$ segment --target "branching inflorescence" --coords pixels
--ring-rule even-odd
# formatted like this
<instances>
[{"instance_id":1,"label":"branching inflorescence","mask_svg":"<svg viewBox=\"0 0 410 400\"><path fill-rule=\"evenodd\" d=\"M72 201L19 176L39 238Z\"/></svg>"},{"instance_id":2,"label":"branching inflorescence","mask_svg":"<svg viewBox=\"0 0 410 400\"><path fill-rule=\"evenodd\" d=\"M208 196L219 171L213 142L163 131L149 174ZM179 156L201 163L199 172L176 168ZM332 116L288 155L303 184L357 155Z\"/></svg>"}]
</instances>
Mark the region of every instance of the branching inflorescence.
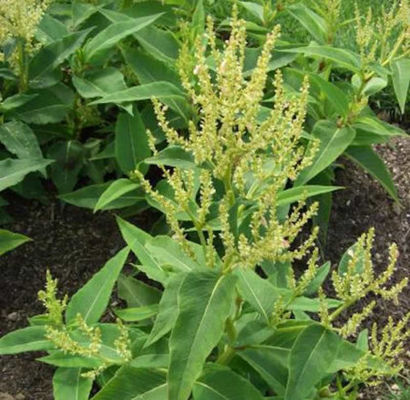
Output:
<instances>
[{"instance_id":1,"label":"branching inflorescence","mask_svg":"<svg viewBox=\"0 0 410 400\"><path fill-rule=\"evenodd\" d=\"M313 204L305 212L303 203L296 207L287 220L280 222L277 217L277 196L289 180L294 180L300 171L310 163L318 146L311 146L308 153L300 142L306 111L309 84L306 79L298 96L290 97L285 94L281 73L277 72L273 83L275 88L275 105L267 117L263 118L264 109L261 105L268 76L268 65L274 45L279 35L279 26L267 37L256 66L249 79L244 78L243 70L246 36L245 23L234 16L231 36L224 44L223 52L216 45L217 40L211 19L208 19L206 41L197 40L195 53L192 57L187 46L182 48L180 59L180 73L183 84L197 110L200 117L199 123L190 122L189 136L183 136L168 124L165 114L167 108L154 99L154 104L159 123L170 145L182 147L185 151L192 154L197 170L168 169L162 168L165 177L175 193L175 202L156 191L138 170L135 174L151 197L161 205L174 232L184 249L190 252L185 239L186 233L175 215L181 209L190 215L210 264L215 257L213 230L209 222L211 205L215 200L215 185L222 184L224 189L223 195L218 199L219 229L224 250L223 261L226 272L239 265L253 268L264 259L285 261L302 258L313 243L316 236L316 229L307 241L298 248L291 250L291 246L302 228L316 211L317 205ZM230 212L237 206L238 218L244 218L247 212L252 234L239 233L236 237L230 226ZM199 196L197 192L195 174L199 175ZM184 65L194 65L193 72L185 70ZM209 47L212 61L206 56ZM152 146L153 153L158 151ZM209 232L206 238L204 232Z\"/></svg>"}]
</instances>

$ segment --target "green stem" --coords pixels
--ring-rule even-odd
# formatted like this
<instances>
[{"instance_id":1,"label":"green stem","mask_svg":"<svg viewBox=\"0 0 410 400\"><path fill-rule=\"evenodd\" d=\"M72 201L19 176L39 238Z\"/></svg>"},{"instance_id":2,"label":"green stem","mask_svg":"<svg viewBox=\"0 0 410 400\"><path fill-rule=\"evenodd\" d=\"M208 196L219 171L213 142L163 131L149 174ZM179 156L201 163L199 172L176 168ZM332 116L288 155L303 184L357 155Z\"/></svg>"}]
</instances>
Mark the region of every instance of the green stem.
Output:
<instances>
[{"instance_id":1,"label":"green stem","mask_svg":"<svg viewBox=\"0 0 410 400\"><path fill-rule=\"evenodd\" d=\"M396 44L389 56L383 63L382 61L382 66L385 66L391 62L402 45L406 37L406 32L403 32L402 34L396 43Z\"/></svg>"},{"instance_id":2,"label":"green stem","mask_svg":"<svg viewBox=\"0 0 410 400\"><path fill-rule=\"evenodd\" d=\"M334 321L341 313L355 303L354 299L349 301L347 301L332 313L329 317L330 322Z\"/></svg>"},{"instance_id":3,"label":"green stem","mask_svg":"<svg viewBox=\"0 0 410 400\"><path fill-rule=\"evenodd\" d=\"M184 207L184 211L188 214L197 232L203 251L206 260L207 254L207 244L205 236L203 232L202 227L198 222L196 218L192 212L190 211L188 207Z\"/></svg>"},{"instance_id":4,"label":"green stem","mask_svg":"<svg viewBox=\"0 0 410 400\"><path fill-rule=\"evenodd\" d=\"M18 55L19 77L19 92L21 93L26 91L28 87L28 71L26 59L25 44L23 40L19 38L18 45L18 49L17 47Z\"/></svg>"},{"instance_id":5,"label":"green stem","mask_svg":"<svg viewBox=\"0 0 410 400\"><path fill-rule=\"evenodd\" d=\"M216 363L221 365L225 365L229 364L229 363L235 355L236 354L236 350L233 348L229 346L227 346L222 354L221 353L216 362Z\"/></svg>"}]
</instances>

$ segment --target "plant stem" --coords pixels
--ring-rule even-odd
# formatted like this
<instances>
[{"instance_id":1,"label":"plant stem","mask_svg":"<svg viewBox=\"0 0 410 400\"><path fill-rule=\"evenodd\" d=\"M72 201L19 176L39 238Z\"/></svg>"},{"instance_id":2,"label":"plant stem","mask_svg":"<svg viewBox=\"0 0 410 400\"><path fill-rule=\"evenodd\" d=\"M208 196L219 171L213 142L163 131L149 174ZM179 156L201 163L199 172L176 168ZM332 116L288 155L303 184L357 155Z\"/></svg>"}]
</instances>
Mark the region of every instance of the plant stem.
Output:
<instances>
[{"instance_id":1,"label":"plant stem","mask_svg":"<svg viewBox=\"0 0 410 400\"><path fill-rule=\"evenodd\" d=\"M216 363L222 365L227 365L232 359L236 353L235 349L229 346L227 346L222 354L221 353L216 362Z\"/></svg>"},{"instance_id":2,"label":"plant stem","mask_svg":"<svg viewBox=\"0 0 410 400\"><path fill-rule=\"evenodd\" d=\"M19 92L21 93L26 91L28 87L28 72L26 59L25 44L23 40L19 38L18 45L18 50L17 48L18 53L18 57L19 77Z\"/></svg>"}]
</instances>

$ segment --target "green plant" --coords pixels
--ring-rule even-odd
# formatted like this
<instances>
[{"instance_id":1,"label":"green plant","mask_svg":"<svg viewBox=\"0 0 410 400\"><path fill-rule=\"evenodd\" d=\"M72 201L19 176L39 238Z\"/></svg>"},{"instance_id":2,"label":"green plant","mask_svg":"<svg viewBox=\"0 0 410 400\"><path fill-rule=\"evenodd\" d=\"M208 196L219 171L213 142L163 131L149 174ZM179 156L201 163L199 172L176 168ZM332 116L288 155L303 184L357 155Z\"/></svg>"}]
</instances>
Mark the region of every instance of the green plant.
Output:
<instances>
[{"instance_id":1,"label":"green plant","mask_svg":"<svg viewBox=\"0 0 410 400\"><path fill-rule=\"evenodd\" d=\"M160 58L163 45L168 56L178 54L178 42L171 31L177 25L173 9L156 1L147 1L143 5L124 2L104 1L94 2L66 1L14 0L3 2L0 11L1 24L0 37L0 49L2 57L0 61L0 140L3 145L1 160L17 155L17 159L42 159L43 155L54 162L42 170L42 174L32 173L24 180L15 181L11 188L24 196L45 199L50 196L43 188L43 179L51 179L62 199L82 207L95 208L99 198L111 184L115 184L116 197L107 202L108 192L97 209L123 208L141 205L136 188L125 177L145 158L150 156L144 125L152 120L153 110L149 106L142 112L128 102L117 101L117 105L99 106L91 105L92 100L120 90L127 90L130 83L135 85L139 79L139 101L148 100L153 93L164 100L170 96L179 111L186 109L177 98L182 98L177 88L157 76L153 85L144 86L145 80L140 76L136 77L122 56L121 50L124 43L142 49L147 43L147 38L155 34L148 51ZM13 169L2 168L5 177L16 171L23 177L29 172L20 161L12 158ZM70 194L80 181L89 186L79 193ZM13 139L23 149L18 155L10 143Z\"/></svg>"},{"instance_id":2,"label":"green plant","mask_svg":"<svg viewBox=\"0 0 410 400\"><path fill-rule=\"evenodd\" d=\"M405 328L410 315L395 324L392 317L381 331L374 324L369 342L367 330L361 331L355 343L346 339L355 336L363 320L370 315L375 303L371 302L344 322L339 321L340 315L371 293L396 302L408 279L392 287L386 286L394 272L397 255L397 246L391 245L388 266L382 274L375 275L371 257L373 231L363 235L346 253L331 277L336 299L326 296L321 286L329 273L330 263L318 267L318 252L313 246L317 229L304 241L297 243L296 238L316 210L316 203L306 208L304 200L288 211L296 190L286 188L315 157L314 145L307 149L300 143L308 98L308 82L293 98L285 95L281 72L276 73L274 106L269 115L262 118L260 103L263 97L271 51L279 33L277 28L268 36L254 70L247 80L242 75L246 35L244 22L234 15L231 35L221 52L216 46L211 19L208 23L207 43L197 40L193 74L181 66L181 79L198 112L198 119L189 122L190 136L182 136L166 121L166 107L154 99L158 121L164 132L168 146L158 153L151 135L152 162L161 167L165 179L154 188L138 168L134 172L153 204L164 212L171 230L170 235L152 236L120 218L118 223L127 246L69 300L56 298L56 282L48 274L46 290L38 294L48 313L32 318L30 327L9 334L0 339L0 354L12 354L24 351L47 350L50 354L40 360L58 367L54 377L54 395L57 400L88 399L94 378L100 388L94 400L130 399L273 399L300 400L326 398L355 399L362 383L376 383L385 376L395 375L404 366L398 359L409 333ZM163 287L163 292L130 276L119 275L131 248L139 260L135 268ZM119 296L127 302L127 308L113 310L119 319L116 324L99 322L108 304L112 289L118 279ZM308 266L301 276L295 277L294 260L304 260ZM208 45L215 60L214 68L210 71L206 59ZM181 60L190 60L189 48L184 47ZM305 186L304 197L308 197L313 187Z\"/></svg>"},{"instance_id":3,"label":"green plant","mask_svg":"<svg viewBox=\"0 0 410 400\"><path fill-rule=\"evenodd\" d=\"M390 92L395 92L396 99L394 108L399 108L404 114L410 84L409 31L409 4L406 0L377 6L377 10L361 2L355 9L351 2L322 0L301 2L295 1L282 1L274 2L262 0L252 2L238 2L242 13L248 18L247 27L252 39L246 53L246 67L253 66L255 57L267 31L278 21L285 25L283 40L278 45L271 64L272 75L277 67L285 67L283 71L287 91L295 94L302 83L304 76L308 74L311 83L307 119L304 129L312 136L304 135L308 147L310 136L321 139L321 147L317 154L317 158L299 177L294 186L307 183L330 184L333 180L334 162L342 155L351 159L378 181L395 201L399 202L397 192L387 167L372 148L374 144L385 143L394 136L407 136L400 128L380 120L370 108L369 104L385 103L383 91L388 85ZM320 210L316 220L321 226L322 241L326 240L326 230L332 202L332 194L320 196ZM271 108L274 91L269 85L263 104ZM348 25L351 32L348 46L343 38ZM298 40L299 36L294 31L304 30L303 40ZM222 20L219 29L227 30L226 21ZM301 45L307 39L311 41L306 45ZM388 100L391 108L392 97Z\"/></svg>"}]
</instances>

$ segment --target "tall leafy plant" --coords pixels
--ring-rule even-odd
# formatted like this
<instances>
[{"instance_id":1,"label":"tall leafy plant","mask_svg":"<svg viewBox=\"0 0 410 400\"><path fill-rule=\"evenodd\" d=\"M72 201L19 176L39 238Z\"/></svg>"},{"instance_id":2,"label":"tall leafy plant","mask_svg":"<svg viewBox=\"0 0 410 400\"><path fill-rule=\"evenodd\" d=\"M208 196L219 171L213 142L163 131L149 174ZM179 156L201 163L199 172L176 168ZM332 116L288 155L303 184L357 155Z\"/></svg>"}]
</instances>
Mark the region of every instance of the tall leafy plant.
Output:
<instances>
[{"instance_id":1,"label":"tall leafy plant","mask_svg":"<svg viewBox=\"0 0 410 400\"><path fill-rule=\"evenodd\" d=\"M338 317L370 293L395 301L408 280L391 287L387 285L395 269L398 248L391 246L388 266L383 274L375 275L371 258L373 231L363 235L345 255L331 277L336 298L327 297L321 287L331 265L318 266L318 252L313 246L317 229L305 240L296 242L297 236L318 208L315 203L306 208L304 201L288 210L298 188L286 189L314 159L316 145L307 149L300 143L308 98L307 80L296 97L285 96L281 72L277 73L275 81L275 105L264 119L260 114L271 51L279 34L278 28L268 35L256 67L248 79L242 76L246 38L245 23L234 15L231 34L222 50L218 48L210 19L206 40L197 40L193 72L181 69L181 79L198 112L198 121L189 122L190 136L182 136L166 121L166 106L154 100L158 121L169 145L158 153L153 137L150 143L154 156L148 161L162 168L164 179L154 188L138 168L134 174L146 191L149 201L165 213L172 235L152 236L120 218L118 223L128 247L121 251L70 300L56 298L56 282L48 275L46 291L39 294L47 309L47 315L32 318L30 327L9 334L0 339L0 354L11 354L24 351L47 350L50 354L40 360L58 367L53 380L55 399L88 399L94 378L100 387L93 400L132 399L206 400L222 398L302 400L323 398L356 399L361 383L376 383L380 378L396 374L403 366L398 358L408 333L404 330L409 317L395 324L392 318L380 332L374 324L369 343L367 330L360 332L356 342L347 339L355 337L361 322L371 314L376 302L371 302L342 323ZM118 293L128 307L113 310L120 320L115 324L98 322L107 306L114 282L118 280ZM130 249L138 258L137 269L165 290L161 291L120 272ZM306 260L307 269L297 278L292 264L297 260ZM208 48L215 62L213 71L207 64ZM305 186L304 197L308 196L313 186ZM184 49L182 59L190 57L188 49Z\"/></svg>"}]
</instances>

